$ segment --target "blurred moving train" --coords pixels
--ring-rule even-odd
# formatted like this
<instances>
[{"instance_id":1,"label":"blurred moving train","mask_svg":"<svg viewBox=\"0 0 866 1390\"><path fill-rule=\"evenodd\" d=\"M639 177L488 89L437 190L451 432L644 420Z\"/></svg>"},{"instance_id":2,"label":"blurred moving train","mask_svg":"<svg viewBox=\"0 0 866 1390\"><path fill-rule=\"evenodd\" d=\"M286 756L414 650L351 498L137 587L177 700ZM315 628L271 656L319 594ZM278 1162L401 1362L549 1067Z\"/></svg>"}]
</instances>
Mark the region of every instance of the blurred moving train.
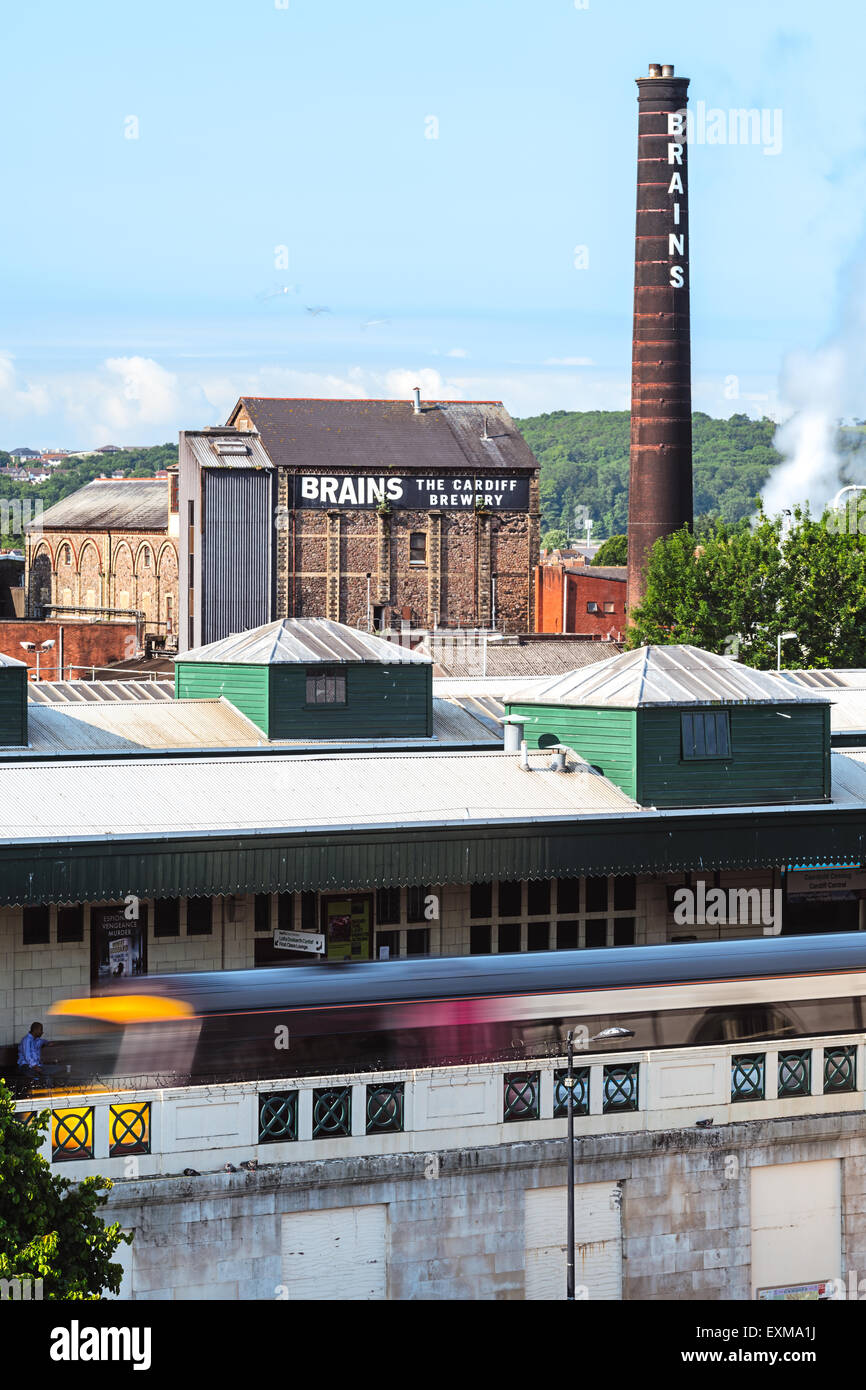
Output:
<instances>
[{"instance_id":1,"label":"blurred moving train","mask_svg":"<svg viewBox=\"0 0 866 1390\"><path fill-rule=\"evenodd\" d=\"M493 956L479 956L152 976L117 982L90 997L65 1000L52 1006L53 1036L65 1035L64 1060L73 1059L72 1081L159 1078L160 1084L196 1084L213 1081L346 1073L564 1054L567 1031L575 1029L578 1048L587 1053L738 1043L743 1045L865 1030L866 937L847 933L682 945Z\"/></svg>"}]
</instances>

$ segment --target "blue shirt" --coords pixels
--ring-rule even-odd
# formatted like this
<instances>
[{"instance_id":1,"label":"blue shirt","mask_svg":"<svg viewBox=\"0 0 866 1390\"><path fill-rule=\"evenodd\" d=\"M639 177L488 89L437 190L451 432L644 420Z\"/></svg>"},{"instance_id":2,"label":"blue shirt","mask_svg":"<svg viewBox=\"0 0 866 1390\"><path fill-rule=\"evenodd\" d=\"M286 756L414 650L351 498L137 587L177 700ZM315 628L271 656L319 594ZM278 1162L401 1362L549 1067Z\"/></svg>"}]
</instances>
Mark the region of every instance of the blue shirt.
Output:
<instances>
[{"instance_id":1,"label":"blue shirt","mask_svg":"<svg viewBox=\"0 0 866 1390\"><path fill-rule=\"evenodd\" d=\"M19 1046L18 1059L18 1066L37 1067L41 1065L41 1051L45 1041L44 1037L37 1038L29 1031L22 1040Z\"/></svg>"}]
</instances>

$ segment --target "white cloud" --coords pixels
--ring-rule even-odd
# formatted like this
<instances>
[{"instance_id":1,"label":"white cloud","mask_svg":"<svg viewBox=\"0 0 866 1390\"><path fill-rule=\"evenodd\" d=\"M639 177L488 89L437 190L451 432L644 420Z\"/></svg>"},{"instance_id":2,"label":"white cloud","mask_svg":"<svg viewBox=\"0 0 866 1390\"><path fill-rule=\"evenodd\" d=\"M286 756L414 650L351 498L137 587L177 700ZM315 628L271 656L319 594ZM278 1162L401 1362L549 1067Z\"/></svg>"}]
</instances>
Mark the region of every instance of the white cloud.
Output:
<instances>
[{"instance_id":1,"label":"white cloud","mask_svg":"<svg viewBox=\"0 0 866 1390\"><path fill-rule=\"evenodd\" d=\"M453 348L446 353L446 356L452 358L467 358L469 354L466 349L458 348Z\"/></svg>"}]
</instances>

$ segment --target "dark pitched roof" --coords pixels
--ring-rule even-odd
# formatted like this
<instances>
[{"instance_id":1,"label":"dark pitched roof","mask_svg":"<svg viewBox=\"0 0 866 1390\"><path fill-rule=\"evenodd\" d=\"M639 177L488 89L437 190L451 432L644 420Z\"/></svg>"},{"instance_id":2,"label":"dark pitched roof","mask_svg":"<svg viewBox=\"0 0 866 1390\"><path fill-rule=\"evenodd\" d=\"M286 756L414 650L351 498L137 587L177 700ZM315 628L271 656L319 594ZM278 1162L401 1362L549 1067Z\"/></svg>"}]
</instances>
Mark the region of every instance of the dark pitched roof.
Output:
<instances>
[{"instance_id":1,"label":"dark pitched roof","mask_svg":"<svg viewBox=\"0 0 866 1390\"><path fill-rule=\"evenodd\" d=\"M99 530L126 529L154 531L168 530L168 486L165 479L93 480L48 509L25 529Z\"/></svg>"},{"instance_id":2,"label":"dark pitched roof","mask_svg":"<svg viewBox=\"0 0 866 1390\"><path fill-rule=\"evenodd\" d=\"M537 470L538 462L502 402L423 401L421 415L415 415L412 401L400 400L262 398L242 397L228 419L232 424L240 407L244 405L272 461L279 466L312 468L330 471L363 466L382 470L392 465L402 470L506 471L512 469Z\"/></svg>"},{"instance_id":3,"label":"dark pitched roof","mask_svg":"<svg viewBox=\"0 0 866 1390\"><path fill-rule=\"evenodd\" d=\"M432 653L435 662L434 674L449 678L471 678L485 675L490 678L552 677L606 661L623 650L621 645L578 636L534 639L530 637L505 642L488 641L485 660L483 644L471 643L457 630L452 634L438 632L435 639L427 641L420 650Z\"/></svg>"},{"instance_id":4,"label":"dark pitched roof","mask_svg":"<svg viewBox=\"0 0 866 1390\"><path fill-rule=\"evenodd\" d=\"M627 566L600 566L589 565L568 570L570 576L576 575L580 577L599 578L626 582L628 574Z\"/></svg>"}]
</instances>

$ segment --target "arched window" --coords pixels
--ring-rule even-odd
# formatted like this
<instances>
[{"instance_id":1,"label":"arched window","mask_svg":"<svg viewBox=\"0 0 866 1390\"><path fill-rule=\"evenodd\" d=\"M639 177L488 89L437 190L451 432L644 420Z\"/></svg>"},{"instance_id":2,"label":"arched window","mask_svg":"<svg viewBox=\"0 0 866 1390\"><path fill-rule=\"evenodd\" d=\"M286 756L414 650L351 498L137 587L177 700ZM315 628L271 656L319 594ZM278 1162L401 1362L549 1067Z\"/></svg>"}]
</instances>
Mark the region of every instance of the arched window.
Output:
<instances>
[{"instance_id":1,"label":"arched window","mask_svg":"<svg viewBox=\"0 0 866 1390\"><path fill-rule=\"evenodd\" d=\"M151 551L149 547L144 547L142 554L142 566L147 569L151 568L152 560Z\"/></svg>"}]
</instances>

